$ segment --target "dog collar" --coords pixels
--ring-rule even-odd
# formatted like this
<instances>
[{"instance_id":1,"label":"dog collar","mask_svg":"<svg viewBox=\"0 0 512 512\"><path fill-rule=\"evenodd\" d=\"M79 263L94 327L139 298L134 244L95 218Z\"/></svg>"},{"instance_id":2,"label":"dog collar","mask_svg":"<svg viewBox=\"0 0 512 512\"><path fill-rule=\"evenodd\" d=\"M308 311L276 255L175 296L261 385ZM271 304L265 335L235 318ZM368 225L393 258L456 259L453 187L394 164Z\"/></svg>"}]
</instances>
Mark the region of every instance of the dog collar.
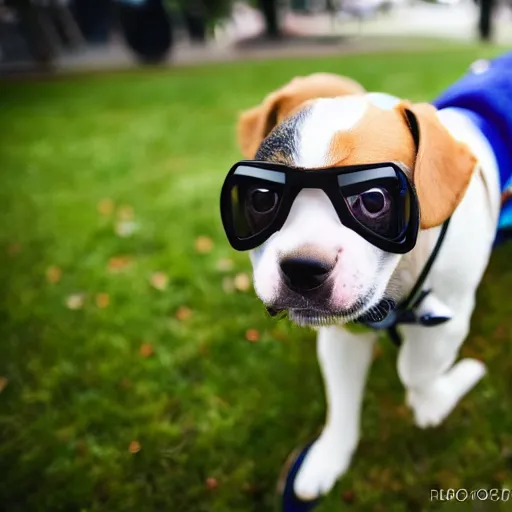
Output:
<instances>
[{"instance_id":1,"label":"dog collar","mask_svg":"<svg viewBox=\"0 0 512 512\"><path fill-rule=\"evenodd\" d=\"M446 235L450 220L450 218L443 223L437 242L413 288L405 300L394 308L387 308L388 312L384 317L376 321L364 317L364 315L354 321L354 330L358 330L359 325L375 330L386 330L391 340L395 345L400 346L402 342L402 338L398 330L398 326L407 324L411 325L421 325L427 327L431 327L439 325L451 319L451 316L441 316L428 313L418 316L417 309L427 296L431 293L431 289L425 290L423 288L424 284L439 252Z\"/></svg>"}]
</instances>

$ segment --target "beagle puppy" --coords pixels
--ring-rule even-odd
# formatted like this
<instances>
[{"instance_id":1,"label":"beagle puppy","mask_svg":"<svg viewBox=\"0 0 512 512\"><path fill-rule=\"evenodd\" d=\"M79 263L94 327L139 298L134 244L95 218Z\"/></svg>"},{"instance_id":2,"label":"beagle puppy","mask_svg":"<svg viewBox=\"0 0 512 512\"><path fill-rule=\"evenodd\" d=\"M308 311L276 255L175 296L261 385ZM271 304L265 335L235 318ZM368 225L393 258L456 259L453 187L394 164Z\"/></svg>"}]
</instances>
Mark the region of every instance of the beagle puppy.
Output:
<instances>
[{"instance_id":1,"label":"beagle puppy","mask_svg":"<svg viewBox=\"0 0 512 512\"><path fill-rule=\"evenodd\" d=\"M238 140L245 159L231 169L222 190L221 207L225 231L234 249L251 251L255 292L271 313L285 312L294 323L317 330L317 352L326 392L327 411L324 430L305 455L292 486L299 500L314 500L328 492L349 467L360 437L360 412L365 383L378 333L376 329L352 329L353 321L379 318L410 293L437 243L444 223L451 220L442 244L423 285L431 292L418 309L449 320L428 326L415 322L400 325L402 339L396 368L418 428L437 427L486 372L483 362L469 358L458 360L458 352L468 334L477 289L489 260L501 215L501 182L498 158L489 138L476 119L457 104L457 93L445 98L439 108L427 103L416 104L382 93L367 93L361 85L345 77L322 73L298 78L268 95L261 104L241 114L238 125Z\"/></svg>"}]
</instances>

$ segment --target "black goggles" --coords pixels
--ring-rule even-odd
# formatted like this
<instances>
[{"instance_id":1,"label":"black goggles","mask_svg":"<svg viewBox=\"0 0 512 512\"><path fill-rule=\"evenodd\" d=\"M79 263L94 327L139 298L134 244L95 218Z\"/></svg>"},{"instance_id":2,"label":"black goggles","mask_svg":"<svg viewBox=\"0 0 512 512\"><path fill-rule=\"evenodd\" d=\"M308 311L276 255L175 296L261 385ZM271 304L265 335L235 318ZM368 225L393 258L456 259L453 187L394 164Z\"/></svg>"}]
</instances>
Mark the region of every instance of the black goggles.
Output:
<instances>
[{"instance_id":1,"label":"black goggles","mask_svg":"<svg viewBox=\"0 0 512 512\"><path fill-rule=\"evenodd\" d=\"M403 254L415 247L419 226L419 207L415 190L404 172L397 164L390 162L339 167L311 171L290 167L283 164L253 161L240 161L233 166L226 177L221 193L221 213L223 225L229 242L236 251L252 250L262 244L283 226L298 193L304 189L321 189L328 196L343 225L353 230L370 243L386 252Z\"/></svg>"}]
</instances>

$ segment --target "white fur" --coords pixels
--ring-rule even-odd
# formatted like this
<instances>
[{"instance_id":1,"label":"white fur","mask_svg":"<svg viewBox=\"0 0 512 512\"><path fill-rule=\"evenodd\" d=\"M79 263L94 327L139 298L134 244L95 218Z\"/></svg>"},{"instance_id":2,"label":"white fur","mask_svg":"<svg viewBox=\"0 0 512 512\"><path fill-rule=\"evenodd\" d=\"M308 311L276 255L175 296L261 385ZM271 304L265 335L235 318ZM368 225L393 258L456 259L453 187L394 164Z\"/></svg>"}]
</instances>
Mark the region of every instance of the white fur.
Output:
<instances>
[{"instance_id":1,"label":"white fur","mask_svg":"<svg viewBox=\"0 0 512 512\"><path fill-rule=\"evenodd\" d=\"M425 285L434 292L423 305L422 312L450 316L453 320L435 327L403 326L402 331L404 341L398 357L397 370L406 391L406 402L413 411L416 425L422 428L440 425L462 397L485 375L485 365L469 358L456 362L459 350L468 333L477 289L489 259L500 208L500 194L496 161L490 145L472 122L458 112L447 110L439 112L439 118L455 138L468 143L478 160L478 166L465 196L453 215L444 243ZM268 305L275 297L280 284L279 260L305 246L312 246L334 265L334 289L330 302L336 307L349 307L358 298L373 289L376 303L391 280L397 283L397 293L404 294L412 288L435 244L440 230L436 228L420 232L415 249L403 257L394 255L383 258L383 253L354 232L342 225L328 197L320 190L304 190L297 196L283 228L252 254L255 288L259 297ZM341 327L323 327L318 330L318 357L325 384L328 410L324 429L303 463L295 482L296 495L304 499L312 499L329 491L337 480L348 468L359 439L359 418L365 381L376 333L354 335ZM301 128L297 165L315 168L325 164L330 142L337 131L349 129L360 121L369 101L383 108L392 108L400 100L388 95L378 93L360 97L353 96L314 102Z\"/></svg>"},{"instance_id":2,"label":"white fur","mask_svg":"<svg viewBox=\"0 0 512 512\"><path fill-rule=\"evenodd\" d=\"M366 98L374 105L384 110L391 110L401 102L400 98L391 95L386 93L376 92L366 94Z\"/></svg>"},{"instance_id":3,"label":"white fur","mask_svg":"<svg viewBox=\"0 0 512 512\"><path fill-rule=\"evenodd\" d=\"M302 127L298 153L297 165L306 168L312 168L325 166L328 160L329 151L334 133L349 130L359 122L363 117L368 105L368 100L363 96L351 96L331 99L318 99L313 105Z\"/></svg>"},{"instance_id":4,"label":"white fur","mask_svg":"<svg viewBox=\"0 0 512 512\"><path fill-rule=\"evenodd\" d=\"M434 306L440 304L453 315L453 320L435 327L405 326L401 329L404 341L398 357L398 373L406 389L406 403L412 409L417 427L425 428L438 426L450 413L460 400L485 374L485 364L469 358L455 363L460 348L467 335L475 302L475 294L489 259L500 207L500 195L496 161L488 142L469 119L453 111L441 111L438 116L455 137L468 143L479 160L479 171L474 175L466 195L454 214L444 244L429 276L428 285L435 290ZM322 352L319 361L322 368L327 396L328 410L326 424L322 433L304 462L295 482L295 493L304 499L311 499L328 492L340 476L347 470L359 436L358 425L363 383L367 372L368 362L361 363L361 346L351 343L355 336L339 327L320 330L318 344ZM434 245L439 229L420 233L417 247L403 258L397 271L410 289ZM369 335L358 335L362 344L369 344Z\"/></svg>"}]
</instances>

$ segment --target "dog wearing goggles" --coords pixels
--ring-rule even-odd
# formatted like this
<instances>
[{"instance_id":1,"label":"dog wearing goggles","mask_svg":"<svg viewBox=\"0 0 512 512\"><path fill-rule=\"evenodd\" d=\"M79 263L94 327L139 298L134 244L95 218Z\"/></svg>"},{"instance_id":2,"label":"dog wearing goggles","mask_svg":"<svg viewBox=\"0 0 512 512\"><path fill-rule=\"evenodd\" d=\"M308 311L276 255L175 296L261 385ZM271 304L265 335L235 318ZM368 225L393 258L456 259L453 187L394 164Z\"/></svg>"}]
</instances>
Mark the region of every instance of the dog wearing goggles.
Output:
<instances>
[{"instance_id":1,"label":"dog wearing goggles","mask_svg":"<svg viewBox=\"0 0 512 512\"><path fill-rule=\"evenodd\" d=\"M226 236L235 250L250 251L256 294L272 314L283 312L296 324L318 329L317 354L325 385L328 410L322 434L308 449L293 479L293 492L298 500L309 501L326 494L347 470L359 439L360 411L365 382L378 332L374 330L355 332L350 322L380 320L410 293L437 244L444 224L450 220L442 246L423 284L431 292L420 305L421 314L446 320L435 325L405 324L400 327L402 339L396 367L417 427L437 427L449 414L459 401L485 374L485 364L473 359L457 360L459 350L467 335L475 302L475 294L490 257L501 209L498 163L490 143L472 119L456 108L437 109L431 104L414 104L383 93L367 93L362 86L347 78L322 73L296 78L264 99L262 103L241 115L238 126L239 143L245 159L234 165L227 175L221 194L221 213Z\"/></svg>"}]
</instances>

